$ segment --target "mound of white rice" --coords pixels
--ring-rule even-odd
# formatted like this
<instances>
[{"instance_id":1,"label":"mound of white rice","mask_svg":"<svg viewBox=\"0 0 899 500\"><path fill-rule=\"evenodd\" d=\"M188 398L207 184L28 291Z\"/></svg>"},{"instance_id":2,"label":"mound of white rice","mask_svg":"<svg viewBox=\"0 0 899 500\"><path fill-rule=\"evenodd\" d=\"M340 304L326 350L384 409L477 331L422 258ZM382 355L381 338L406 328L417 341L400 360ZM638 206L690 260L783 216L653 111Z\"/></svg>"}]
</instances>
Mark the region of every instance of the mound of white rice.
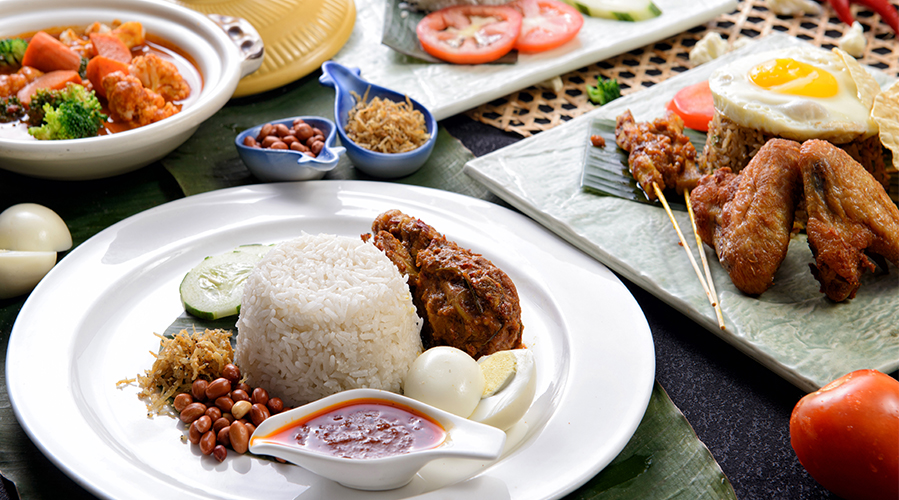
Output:
<instances>
[{"instance_id":1,"label":"mound of white rice","mask_svg":"<svg viewBox=\"0 0 899 500\"><path fill-rule=\"evenodd\" d=\"M272 249L250 274L245 285L238 323L238 336L234 359L250 385L263 387L274 397L280 397L288 406L297 406L347 389L367 387L399 392L405 374L422 349L420 337L421 320L417 315L406 280L388 258L371 243L364 243L358 238L305 234L300 237L283 243Z\"/></svg>"}]
</instances>

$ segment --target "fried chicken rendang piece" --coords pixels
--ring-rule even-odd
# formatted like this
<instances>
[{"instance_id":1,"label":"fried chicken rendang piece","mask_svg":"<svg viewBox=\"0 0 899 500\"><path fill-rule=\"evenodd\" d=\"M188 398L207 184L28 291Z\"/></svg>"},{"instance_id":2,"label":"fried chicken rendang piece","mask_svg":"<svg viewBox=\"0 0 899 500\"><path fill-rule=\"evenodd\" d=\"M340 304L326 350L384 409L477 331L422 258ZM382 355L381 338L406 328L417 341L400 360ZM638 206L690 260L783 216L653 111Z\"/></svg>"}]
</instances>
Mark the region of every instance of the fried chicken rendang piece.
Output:
<instances>
[{"instance_id":1,"label":"fried chicken rendang piece","mask_svg":"<svg viewBox=\"0 0 899 500\"><path fill-rule=\"evenodd\" d=\"M668 110L665 116L649 122L635 122L630 110L626 110L623 114L617 117L615 134L617 145L629 153L629 167L633 176L641 186L648 199L653 200L656 196L653 184L657 184L660 189L673 188L679 195L694 188L702 176L702 172L697 168L695 147L683 133L684 124L681 118Z\"/></svg>"},{"instance_id":2,"label":"fried chicken rendang piece","mask_svg":"<svg viewBox=\"0 0 899 500\"><path fill-rule=\"evenodd\" d=\"M880 183L848 154L826 141L810 140L802 144L800 166L804 186L808 216L807 232L809 245L815 258L815 264L810 264L812 272L821 285L821 291L836 302L853 298L860 286L860 278L864 271L876 269L866 252L882 256L899 266L899 209L892 202Z\"/></svg>"},{"instance_id":3,"label":"fried chicken rendang piece","mask_svg":"<svg viewBox=\"0 0 899 500\"><path fill-rule=\"evenodd\" d=\"M797 142L781 139L770 139L759 151L745 168L735 175L726 166L703 178L690 195L698 231L703 242L715 249L721 263L738 289L747 294L760 295L773 284L775 273L785 258L790 239L796 206L801 196L802 179L799 169L800 146Z\"/></svg>"},{"instance_id":4,"label":"fried chicken rendang piece","mask_svg":"<svg viewBox=\"0 0 899 500\"><path fill-rule=\"evenodd\" d=\"M516 287L508 276L483 256L460 247L423 222L396 210L391 210L378 216L372 226L372 234L362 235L364 240L372 239L373 243L386 254L402 273L406 274L415 305L424 322L421 333L424 348L446 345L461 349L476 359L495 352L520 347L523 327L519 300Z\"/></svg>"}]
</instances>

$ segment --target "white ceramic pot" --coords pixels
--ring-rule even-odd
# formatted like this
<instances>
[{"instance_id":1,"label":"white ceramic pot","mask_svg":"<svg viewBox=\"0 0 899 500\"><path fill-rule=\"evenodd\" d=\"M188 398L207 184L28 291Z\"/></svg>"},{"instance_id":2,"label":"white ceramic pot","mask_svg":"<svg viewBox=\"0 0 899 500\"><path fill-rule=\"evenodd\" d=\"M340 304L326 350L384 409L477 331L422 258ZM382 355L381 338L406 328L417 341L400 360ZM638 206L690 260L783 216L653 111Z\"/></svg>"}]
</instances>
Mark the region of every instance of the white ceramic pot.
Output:
<instances>
[{"instance_id":1,"label":"white ceramic pot","mask_svg":"<svg viewBox=\"0 0 899 500\"><path fill-rule=\"evenodd\" d=\"M109 22L116 20L141 22L147 33L160 37L187 52L197 65L204 81L199 98L176 115L146 126L124 132L85 139L54 141L0 138L0 168L33 177L63 180L79 180L103 178L135 170L160 159L185 142L203 122L221 108L231 98L241 78L257 70L262 63L263 48L261 38L251 25L241 19L202 14L170 3L145 0L80 0L77 4L67 0L44 0L38 1L0 0L0 38L61 26L86 26L94 21Z\"/></svg>"}]
</instances>

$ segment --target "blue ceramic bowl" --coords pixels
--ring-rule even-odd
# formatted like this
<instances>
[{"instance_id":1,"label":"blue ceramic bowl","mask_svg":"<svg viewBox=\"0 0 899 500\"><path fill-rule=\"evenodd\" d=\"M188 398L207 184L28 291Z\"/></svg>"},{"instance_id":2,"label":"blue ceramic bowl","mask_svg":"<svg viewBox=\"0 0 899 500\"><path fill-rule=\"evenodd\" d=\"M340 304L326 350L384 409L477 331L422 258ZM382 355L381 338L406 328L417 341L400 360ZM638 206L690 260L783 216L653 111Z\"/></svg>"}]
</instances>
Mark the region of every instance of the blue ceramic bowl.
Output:
<instances>
[{"instance_id":1,"label":"blue ceramic bowl","mask_svg":"<svg viewBox=\"0 0 899 500\"><path fill-rule=\"evenodd\" d=\"M323 74L320 78L320 84L335 88L336 92L334 113L339 136L352 163L360 170L371 176L381 178L394 178L408 175L419 169L428 159L436 142L437 132L437 123L430 111L415 100L411 100L413 107L424 115L429 139L425 144L415 150L404 153L391 154L374 152L357 145L346 136L345 129L350 111L356 102L351 91L363 97L368 89L369 99L377 97L403 103L407 98L403 94L372 84L358 77L361 71L357 68L348 68L337 63L329 61L322 65Z\"/></svg>"},{"instance_id":2,"label":"blue ceramic bowl","mask_svg":"<svg viewBox=\"0 0 899 500\"><path fill-rule=\"evenodd\" d=\"M335 147L336 128L333 122L325 118L312 116L299 116L268 122L274 125L281 124L291 127L295 119L300 118L314 128L319 128L325 135L325 144L319 155L314 158L306 154L291 150L278 150L248 147L243 144L247 136L257 137L264 124L246 130L238 135L235 140L239 155L252 173L261 181L270 182L309 180L320 179L329 171L335 168L345 149L341 147Z\"/></svg>"}]
</instances>

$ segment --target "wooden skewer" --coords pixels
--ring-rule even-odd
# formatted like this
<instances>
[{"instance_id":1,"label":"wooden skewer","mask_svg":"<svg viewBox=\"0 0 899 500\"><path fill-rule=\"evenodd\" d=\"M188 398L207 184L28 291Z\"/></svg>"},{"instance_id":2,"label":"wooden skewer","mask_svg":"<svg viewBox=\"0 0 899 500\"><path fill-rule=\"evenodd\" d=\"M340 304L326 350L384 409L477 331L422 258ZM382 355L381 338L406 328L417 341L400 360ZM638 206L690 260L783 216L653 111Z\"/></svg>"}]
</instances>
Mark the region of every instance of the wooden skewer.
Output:
<instances>
[{"instance_id":1,"label":"wooden skewer","mask_svg":"<svg viewBox=\"0 0 899 500\"><path fill-rule=\"evenodd\" d=\"M696 239L698 249L705 273L709 291L711 292L712 305L715 310L719 327L722 330L726 330L717 294L711 274L707 258L703 247L703 243L698 233L695 219L690 200L689 192L685 190L684 195L687 209L689 213L694 235Z\"/></svg>"},{"instance_id":2,"label":"wooden skewer","mask_svg":"<svg viewBox=\"0 0 899 500\"><path fill-rule=\"evenodd\" d=\"M678 235L681 244L686 252L689 259L700 282L710 302L714 305L714 302L705 280L684 237L663 193L656 183L653 181L653 187L656 195L662 203Z\"/></svg>"}]
</instances>

